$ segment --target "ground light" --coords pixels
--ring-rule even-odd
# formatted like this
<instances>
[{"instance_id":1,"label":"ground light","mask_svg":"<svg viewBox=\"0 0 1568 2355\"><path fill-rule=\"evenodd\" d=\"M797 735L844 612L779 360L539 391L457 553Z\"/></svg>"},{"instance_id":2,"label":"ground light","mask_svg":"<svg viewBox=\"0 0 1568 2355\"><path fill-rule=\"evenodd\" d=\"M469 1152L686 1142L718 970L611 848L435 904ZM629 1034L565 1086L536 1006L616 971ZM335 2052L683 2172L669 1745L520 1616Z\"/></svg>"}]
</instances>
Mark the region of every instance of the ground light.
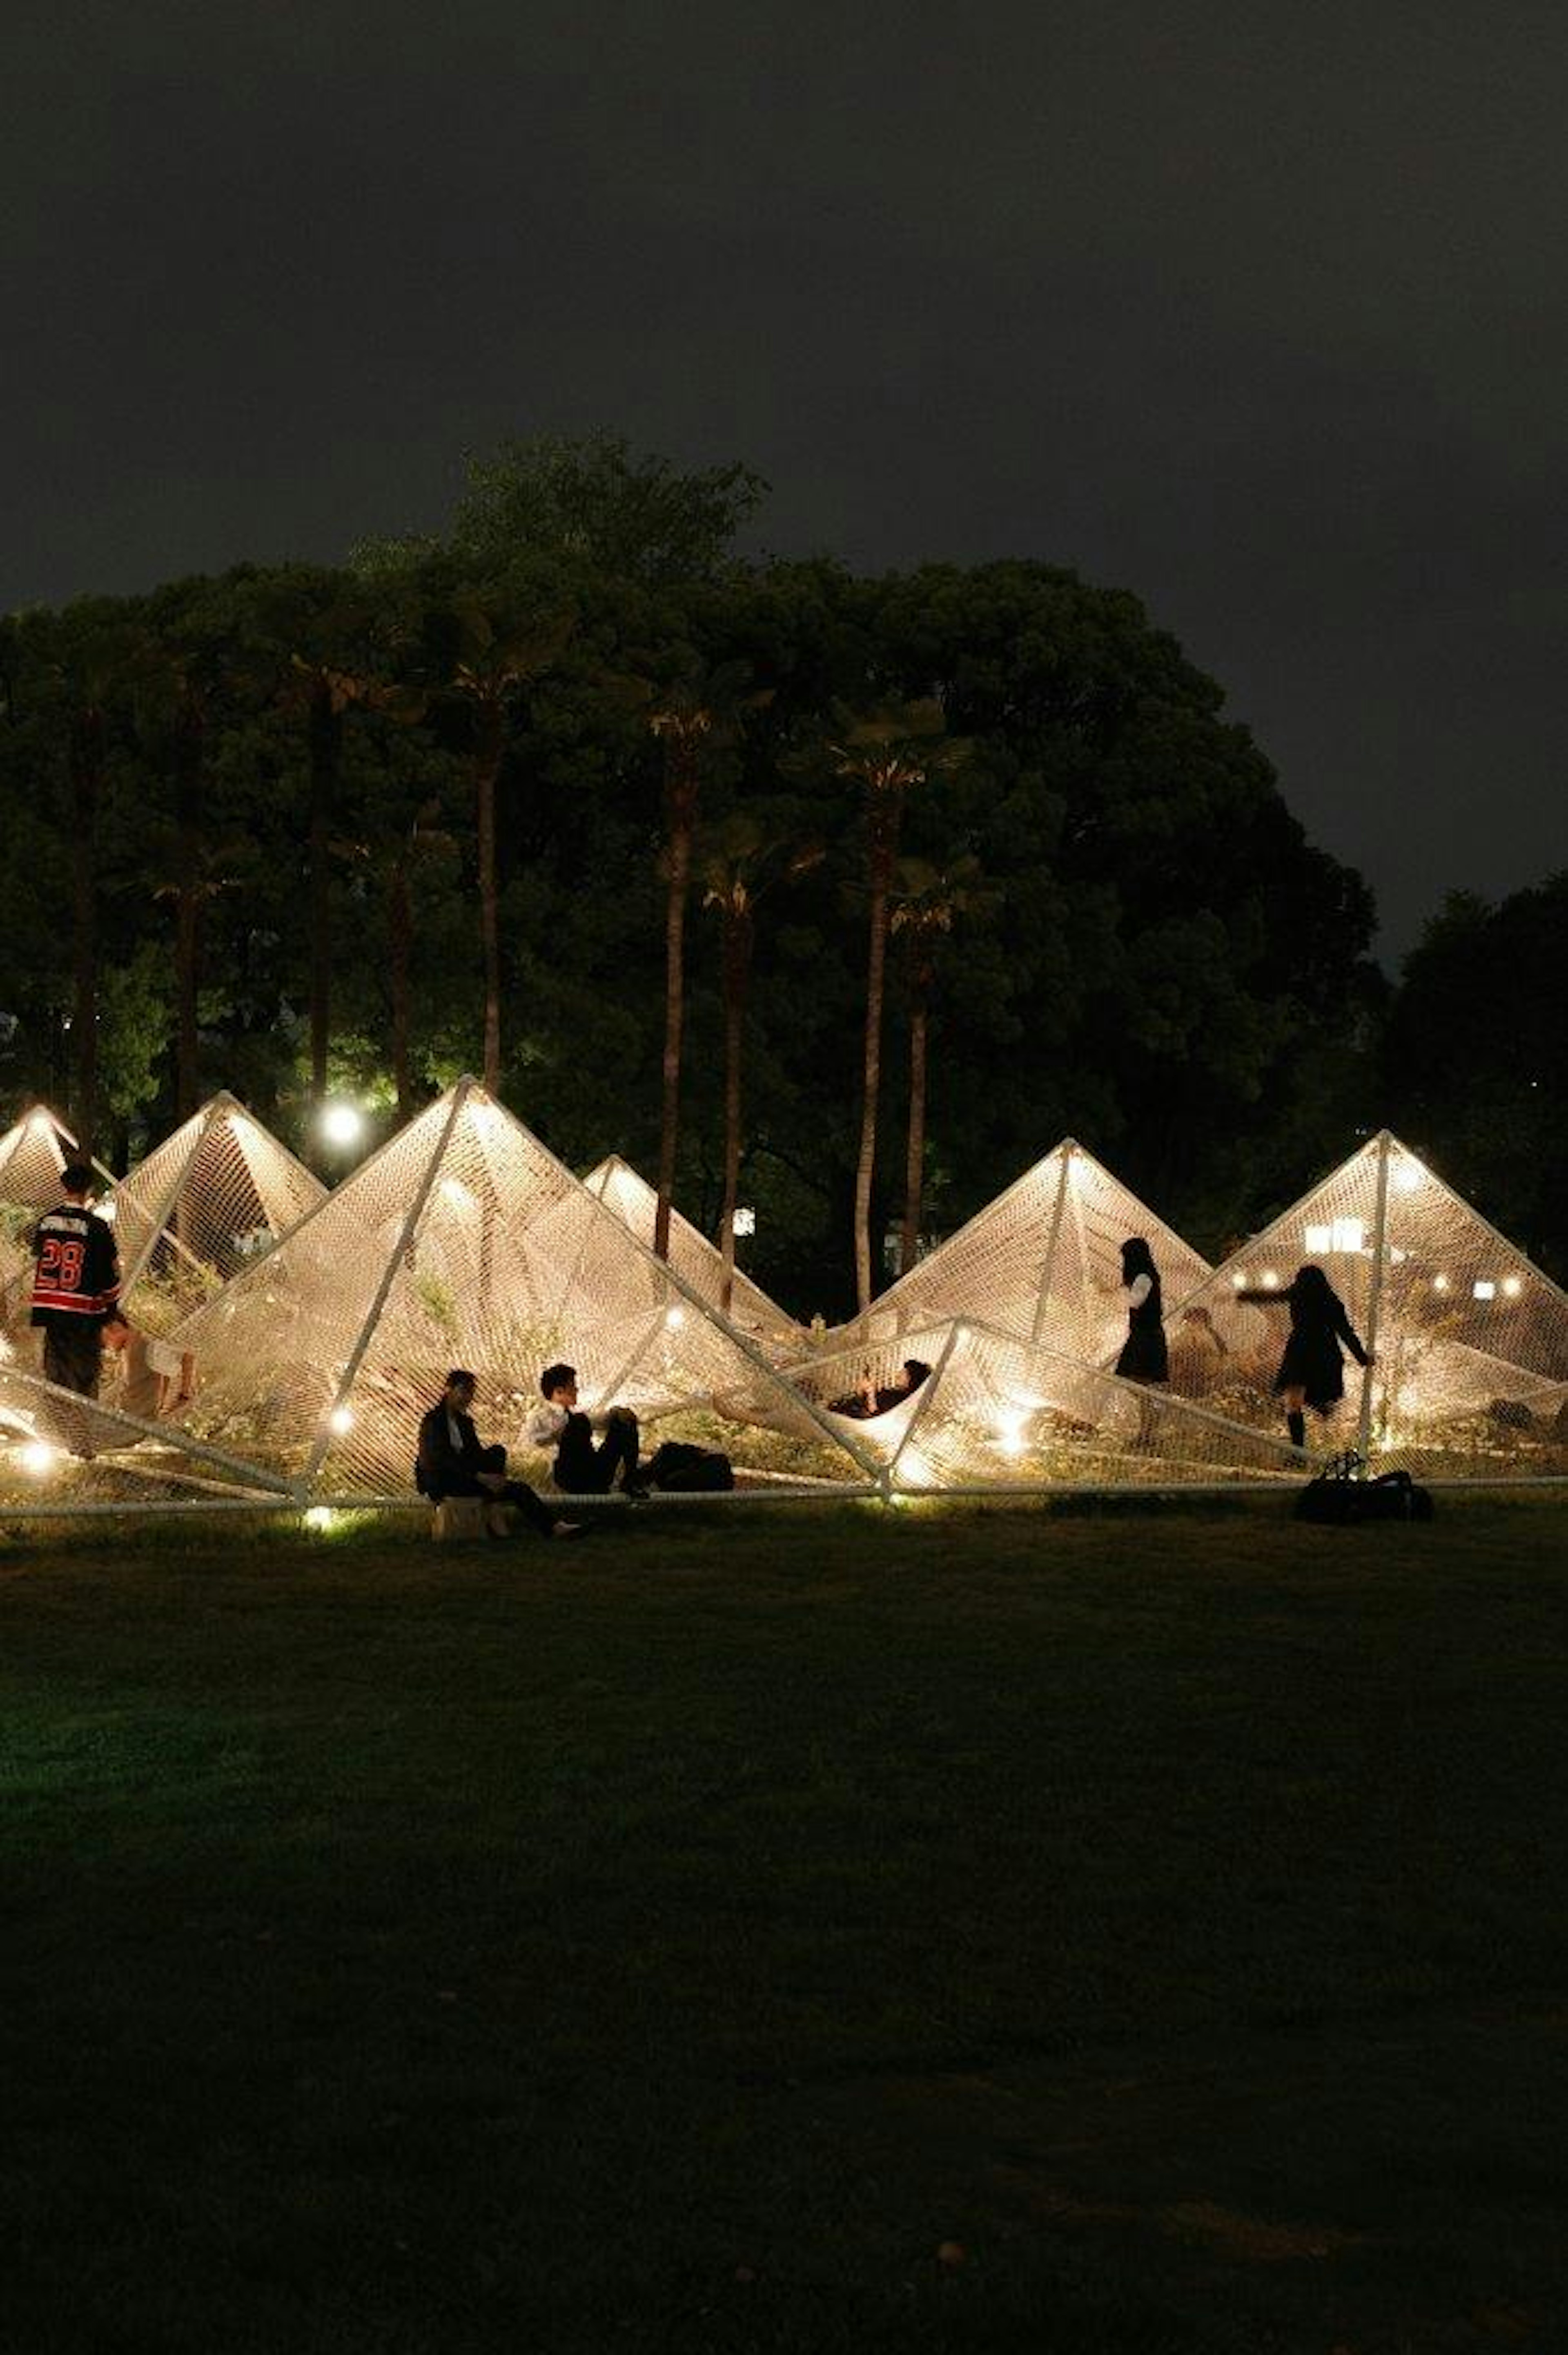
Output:
<instances>
[{"instance_id":1,"label":"ground light","mask_svg":"<svg viewBox=\"0 0 1568 2355\"><path fill-rule=\"evenodd\" d=\"M34 1440L24 1444L19 1452L19 1461L23 1469L36 1477L46 1477L54 1468L58 1457L58 1450L43 1441Z\"/></svg>"}]
</instances>

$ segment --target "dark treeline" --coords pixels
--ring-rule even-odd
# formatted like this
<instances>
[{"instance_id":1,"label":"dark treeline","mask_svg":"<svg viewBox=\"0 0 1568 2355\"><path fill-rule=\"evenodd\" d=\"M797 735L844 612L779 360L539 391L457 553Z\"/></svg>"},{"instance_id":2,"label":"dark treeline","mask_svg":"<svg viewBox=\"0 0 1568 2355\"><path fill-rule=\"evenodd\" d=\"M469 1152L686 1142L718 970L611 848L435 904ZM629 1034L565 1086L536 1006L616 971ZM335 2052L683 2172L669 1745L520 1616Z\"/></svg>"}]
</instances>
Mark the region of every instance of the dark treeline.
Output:
<instances>
[{"instance_id":1,"label":"dark treeline","mask_svg":"<svg viewBox=\"0 0 1568 2355\"><path fill-rule=\"evenodd\" d=\"M1023 560L861 579L831 559L741 563L732 550L762 486L739 466L685 475L609 441L517 446L476 467L445 538L369 545L342 567L258 568L11 616L0 627L0 1084L13 1108L35 1094L59 1104L104 1158L122 1159L222 1084L309 1152L313 1104L348 1092L394 1121L471 1067L574 1167L616 1148L654 1178L662 1160L679 1206L716 1234L727 1195L756 1207L751 1269L803 1314L852 1304L858 1175L870 1233L949 1231L1067 1132L1077 1135L1202 1247L1244 1232L1385 1119L1547 1263L1563 1266L1563 879L1496 909L1453 901L1392 993L1369 955L1375 911L1362 879L1307 842L1258 748L1134 597Z\"/></svg>"}]
</instances>

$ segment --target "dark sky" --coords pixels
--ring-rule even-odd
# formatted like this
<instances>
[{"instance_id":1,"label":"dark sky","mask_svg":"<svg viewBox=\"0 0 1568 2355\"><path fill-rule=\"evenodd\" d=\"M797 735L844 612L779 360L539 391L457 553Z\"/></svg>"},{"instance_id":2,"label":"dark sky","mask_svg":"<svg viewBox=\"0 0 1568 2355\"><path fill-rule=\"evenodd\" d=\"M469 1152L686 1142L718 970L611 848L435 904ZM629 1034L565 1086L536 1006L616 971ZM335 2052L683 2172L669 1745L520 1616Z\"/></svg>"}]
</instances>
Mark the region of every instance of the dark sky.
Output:
<instances>
[{"instance_id":1,"label":"dark sky","mask_svg":"<svg viewBox=\"0 0 1568 2355\"><path fill-rule=\"evenodd\" d=\"M1370 876L1395 955L1452 885L1499 895L1563 865L1568 487L1568 11L1560 0L1135 0L852 7L812 0L344 5L344 0L67 0L8 15L0 73L0 204L6 255L0 392L6 494L0 607L286 555L333 558L362 533L435 526L450 506L461 453L513 433L609 428L685 463L746 458L775 485L762 538L785 553L828 549L863 567L1029 554L1134 590L1229 691L1314 837Z\"/></svg>"}]
</instances>

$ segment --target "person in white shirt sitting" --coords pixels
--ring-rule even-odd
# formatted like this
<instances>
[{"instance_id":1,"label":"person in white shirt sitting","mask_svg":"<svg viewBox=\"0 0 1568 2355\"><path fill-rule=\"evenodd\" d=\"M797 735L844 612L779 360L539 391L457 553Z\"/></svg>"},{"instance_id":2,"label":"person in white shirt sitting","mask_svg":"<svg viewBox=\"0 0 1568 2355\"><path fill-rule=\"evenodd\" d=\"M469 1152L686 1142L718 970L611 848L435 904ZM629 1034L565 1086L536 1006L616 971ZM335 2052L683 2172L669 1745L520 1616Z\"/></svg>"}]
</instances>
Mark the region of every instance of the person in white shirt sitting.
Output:
<instances>
[{"instance_id":1,"label":"person in white shirt sitting","mask_svg":"<svg viewBox=\"0 0 1568 2355\"><path fill-rule=\"evenodd\" d=\"M534 1411L525 1433L532 1446L555 1450L554 1478L558 1488L571 1495L607 1495L620 1472L621 1493L635 1499L648 1496L648 1487L639 1469L640 1433L636 1413L623 1406L611 1406L603 1416L603 1437L596 1444L588 1413L579 1409L576 1369L563 1362L546 1367L539 1380L544 1403Z\"/></svg>"},{"instance_id":2,"label":"person in white shirt sitting","mask_svg":"<svg viewBox=\"0 0 1568 2355\"><path fill-rule=\"evenodd\" d=\"M505 1447L482 1445L470 1411L477 1385L472 1372L455 1368L448 1373L440 1400L423 1416L419 1428L415 1479L419 1493L437 1505L448 1497L475 1497L516 1507L528 1525L543 1535L567 1539L583 1534L583 1525L566 1521L551 1511L525 1483L507 1477Z\"/></svg>"}]
</instances>

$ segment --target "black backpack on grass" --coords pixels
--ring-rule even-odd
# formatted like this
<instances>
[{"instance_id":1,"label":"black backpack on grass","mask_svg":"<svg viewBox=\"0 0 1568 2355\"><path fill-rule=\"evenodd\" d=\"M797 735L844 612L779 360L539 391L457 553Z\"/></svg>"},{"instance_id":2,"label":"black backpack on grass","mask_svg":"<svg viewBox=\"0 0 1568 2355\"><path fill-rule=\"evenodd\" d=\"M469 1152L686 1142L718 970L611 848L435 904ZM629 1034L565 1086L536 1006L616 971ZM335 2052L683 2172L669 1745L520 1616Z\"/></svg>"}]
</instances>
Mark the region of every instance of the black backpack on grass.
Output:
<instances>
[{"instance_id":1,"label":"black backpack on grass","mask_svg":"<svg viewBox=\"0 0 1568 2355\"><path fill-rule=\"evenodd\" d=\"M1414 1482L1408 1472L1399 1468L1363 1481L1355 1476L1365 1467L1363 1460L1351 1449L1335 1457L1298 1495L1293 1509L1296 1517L1307 1521L1342 1526L1378 1521L1430 1521L1435 1511L1431 1491Z\"/></svg>"},{"instance_id":2,"label":"black backpack on grass","mask_svg":"<svg viewBox=\"0 0 1568 2355\"><path fill-rule=\"evenodd\" d=\"M733 1490L735 1482L731 1462L726 1455L687 1443L666 1441L660 1445L648 1466L647 1477L653 1487L666 1493L715 1493Z\"/></svg>"}]
</instances>

